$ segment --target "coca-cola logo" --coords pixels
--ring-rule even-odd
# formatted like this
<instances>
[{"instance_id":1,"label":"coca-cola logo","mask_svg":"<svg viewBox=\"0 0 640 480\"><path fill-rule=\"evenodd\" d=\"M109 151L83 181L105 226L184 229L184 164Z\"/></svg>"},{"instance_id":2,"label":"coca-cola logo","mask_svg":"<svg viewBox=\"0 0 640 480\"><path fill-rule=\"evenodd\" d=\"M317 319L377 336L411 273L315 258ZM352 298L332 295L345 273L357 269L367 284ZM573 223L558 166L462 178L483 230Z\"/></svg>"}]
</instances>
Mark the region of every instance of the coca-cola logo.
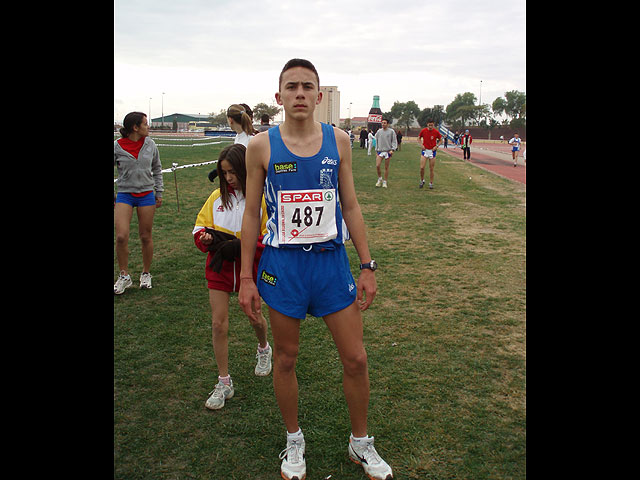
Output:
<instances>
[{"instance_id":1,"label":"coca-cola logo","mask_svg":"<svg viewBox=\"0 0 640 480\"><path fill-rule=\"evenodd\" d=\"M382 121L382 114L370 114L369 113L367 122L377 123L381 123Z\"/></svg>"}]
</instances>

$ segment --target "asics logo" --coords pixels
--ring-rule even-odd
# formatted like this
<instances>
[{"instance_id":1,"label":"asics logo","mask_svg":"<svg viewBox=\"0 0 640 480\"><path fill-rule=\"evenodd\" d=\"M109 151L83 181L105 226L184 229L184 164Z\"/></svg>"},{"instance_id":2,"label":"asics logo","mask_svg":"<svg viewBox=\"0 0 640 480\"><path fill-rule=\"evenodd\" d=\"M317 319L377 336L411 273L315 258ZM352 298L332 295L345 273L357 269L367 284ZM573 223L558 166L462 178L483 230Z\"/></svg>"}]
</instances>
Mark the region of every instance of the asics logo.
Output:
<instances>
[{"instance_id":1,"label":"asics logo","mask_svg":"<svg viewBox=\"0 0 640 480\"><path fill-rule=\"evenodd\" d=\"M321 163L324 165L325 164L333 165L337 165L338 161L334 159L331 159L325 156Z\"/></svg>"}]
</instances>

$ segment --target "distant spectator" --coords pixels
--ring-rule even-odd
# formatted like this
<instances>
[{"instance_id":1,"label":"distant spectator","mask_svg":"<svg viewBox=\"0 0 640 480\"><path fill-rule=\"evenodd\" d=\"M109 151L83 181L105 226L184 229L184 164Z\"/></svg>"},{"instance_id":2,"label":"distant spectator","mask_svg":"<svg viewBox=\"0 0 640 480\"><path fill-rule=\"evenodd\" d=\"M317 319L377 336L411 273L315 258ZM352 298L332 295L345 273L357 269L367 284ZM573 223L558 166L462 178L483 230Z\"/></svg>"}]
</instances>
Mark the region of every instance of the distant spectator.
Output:
<instances>
[{"instance_id":1,"label":"distant spectator","mask_svg":"<svg viewBox=\"0 0 640 480\"><path fill-rule=\"evenodd\" d=\"M268 114L264 113L261 117L261 124L258 129L258 132L262 132L267 130L273 126L268 122L270 122L270 118Z\"/></svg>"},{"instance_id":2,"label":"distant spectator","mask_svg":"<svg viewBox=\"0 0 640 480\"><path fill-rule=\"evenodd\" d=\"M360 130L360 147L364 149L365 148L367 148L367 142L368 132L366 128L364 128Z\"/></svg>"}]
</instances>

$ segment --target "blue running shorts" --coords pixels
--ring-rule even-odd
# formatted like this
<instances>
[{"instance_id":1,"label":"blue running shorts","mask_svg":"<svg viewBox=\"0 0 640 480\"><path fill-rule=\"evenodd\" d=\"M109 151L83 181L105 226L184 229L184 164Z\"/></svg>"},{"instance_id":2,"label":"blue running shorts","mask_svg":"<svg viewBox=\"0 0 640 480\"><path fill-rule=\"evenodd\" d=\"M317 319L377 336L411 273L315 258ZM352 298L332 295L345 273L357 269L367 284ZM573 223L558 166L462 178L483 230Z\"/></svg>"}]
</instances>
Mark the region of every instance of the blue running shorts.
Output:
<instances>
[{"instance_id":1,"label":"blue running shorts","mask_svg":"<svg viewBox=\"0 0 640 480\"><path fill-rule=\"evenodd\" d=\"M257 285L259 293L267 305L280 313L293 318L304 319L309 314L316 317L322 317L339 311L351 305L357 297L356 283L351 272L344 244L342 244L334 250L316 248L306 251L302 248L278 248L266 246L260 260L257 275Z\"/></svg>"},{"instance_id":2,"label":"blue running shorts","mask_svg":"<svg viewBox=\"0 0 640 480\"><path fill-rule=\"evenodd\" d=\"M136 197L128 193L124 193L118 192L117 194L116 203L125 203L133 207L156 206L155 193L152 191L146 195L142 197Z\"/></svg>"}]
</instances>

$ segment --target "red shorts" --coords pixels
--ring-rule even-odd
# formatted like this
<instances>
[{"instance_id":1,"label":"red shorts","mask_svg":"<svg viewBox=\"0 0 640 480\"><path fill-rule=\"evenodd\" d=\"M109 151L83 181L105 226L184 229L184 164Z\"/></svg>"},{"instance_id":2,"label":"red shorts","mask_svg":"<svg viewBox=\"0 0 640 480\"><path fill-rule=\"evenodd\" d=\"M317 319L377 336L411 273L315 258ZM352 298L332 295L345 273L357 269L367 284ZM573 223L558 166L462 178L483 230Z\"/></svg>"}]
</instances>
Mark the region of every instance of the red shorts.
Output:
<instances>
[{"instance_id":1,"label":"red shorts","mask_svg":"<svg viewBox=\"0 0 640 480\"><path fill-rule=\"evenodd\" d=\"M208 288L228 292L238 292L240 287L240 276L241 262L238 258L233 262L223 261L220 272L216 272L209 266L214 255L208 251L205 269L205 274ZM257 240L253 266L253 272L254 281L257 281L257 271L260 258L264 249L262 242L262 235ZM199 242L200 234L200 230L194 234L194 240L196 245L201 251L206 252L208 248Z\"/></svg>"},{"instance_id":2,"label":"red shorts","mask_svg":"<svg viewBox=\"0 0 640 480\"><path fill-rule=\"evenodd\" d=\"M209 265L213 257L212 253L208 253L205 274L208 284L208 288L227 292L238 292L240 287L240 276L241 262L238 258L233 262L223 261L220 273L214 271ZM257 271L258 265L262 251L257 252L254 259L253 274L254 282L257 282Z\"/></svg>"}]
</instances>

